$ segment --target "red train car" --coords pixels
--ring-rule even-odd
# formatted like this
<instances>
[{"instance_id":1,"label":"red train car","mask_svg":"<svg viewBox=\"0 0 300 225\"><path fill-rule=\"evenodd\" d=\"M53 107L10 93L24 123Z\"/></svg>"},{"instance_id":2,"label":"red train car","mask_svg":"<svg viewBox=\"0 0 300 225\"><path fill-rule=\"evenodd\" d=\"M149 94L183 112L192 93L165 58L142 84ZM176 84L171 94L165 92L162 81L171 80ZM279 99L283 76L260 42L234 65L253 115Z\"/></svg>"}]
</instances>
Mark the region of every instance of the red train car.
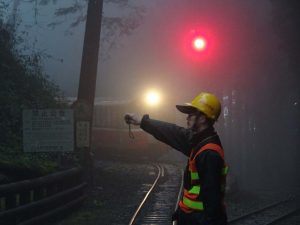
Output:
<instances>
[{"instance_id":1,"label":"red train car","mask_svg":"<svg viewBox=\"0 0 300 225\"><path fill-rule=\"evenodd\" d=\"M164 150L171 149L166 145L161 143L138 127L131 125L131 131L134 137L132 139L129 134L129 127L124 120L124 115L129 112L135 112L142 115L148 113L156 119L155 115L159 116L159 119L172 118L171 114L159 108L159 112L148 106L141 99L129 100L121 100L109 98L96 98L95 100L93 116L92 139L92 148L96 155L103 157L108 156L118 157L129 156L129 158L136 156L147 159L152 158L156 158L163 154ZM68 97L65 103L71 106L76 100L76 98Z\"/></svg>"},{"instance_id":2,"label":"red train car","mask_svg":"<svg viewBox=\"0 0 300 225\"><path fill-rule=\"evenodd\" d=\"M131 126L131 131L134 137L132 139L129 135L129 126L125 123L124 118L125 113L132 112L137 112L142 113L141 105L138 101L132 100L118 100L96 99L94 107L93 129L92 136L92 144L96 152L97 153L103 155L118 156L131 155L144 155L146 150L147 153L149 149L154 147L152 146L157 146L154 148L160 148L157 141L141 129L135 126Z\"/></svg>"}]
</instances>

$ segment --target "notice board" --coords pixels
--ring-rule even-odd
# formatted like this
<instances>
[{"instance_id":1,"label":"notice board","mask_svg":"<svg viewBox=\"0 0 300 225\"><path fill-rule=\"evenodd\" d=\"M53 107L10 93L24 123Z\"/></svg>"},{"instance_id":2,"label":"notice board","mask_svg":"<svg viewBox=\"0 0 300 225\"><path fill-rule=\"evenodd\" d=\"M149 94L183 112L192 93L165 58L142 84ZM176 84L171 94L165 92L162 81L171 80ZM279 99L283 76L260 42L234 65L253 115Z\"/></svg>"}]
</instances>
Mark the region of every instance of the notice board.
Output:
<instances>
[{"instance_id":1,"label":"notice board","mask_svg":"<svg viewBox=\"0 0 300 225\"><path fill-rule=\"evenodd\" d=\"M45 109L41 110L23 110L23 146L24 152L69 152L74 150L74 118L72 109Z\"/></svg>"}]
</instances>

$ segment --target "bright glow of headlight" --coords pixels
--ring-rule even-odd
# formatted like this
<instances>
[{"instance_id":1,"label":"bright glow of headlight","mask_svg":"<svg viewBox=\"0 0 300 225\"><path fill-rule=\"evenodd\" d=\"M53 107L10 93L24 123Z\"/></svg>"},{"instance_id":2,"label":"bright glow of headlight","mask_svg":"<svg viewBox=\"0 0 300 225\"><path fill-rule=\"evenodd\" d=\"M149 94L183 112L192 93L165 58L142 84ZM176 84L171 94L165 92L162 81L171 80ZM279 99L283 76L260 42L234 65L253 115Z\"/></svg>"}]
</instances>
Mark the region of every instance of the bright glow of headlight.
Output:
<instances>
[{"instance_id":1,"label":"bright glow of headlight","mask_svg":"<svg viewBox=\"0 0 300 225\"><path fill-rule=\"evenodd\" d=\"M158 105L161 99L159 93L155 91L151 91L147 93L145 97L145 100L148 105L153 106Z\"/></svg>"}]
</instances>

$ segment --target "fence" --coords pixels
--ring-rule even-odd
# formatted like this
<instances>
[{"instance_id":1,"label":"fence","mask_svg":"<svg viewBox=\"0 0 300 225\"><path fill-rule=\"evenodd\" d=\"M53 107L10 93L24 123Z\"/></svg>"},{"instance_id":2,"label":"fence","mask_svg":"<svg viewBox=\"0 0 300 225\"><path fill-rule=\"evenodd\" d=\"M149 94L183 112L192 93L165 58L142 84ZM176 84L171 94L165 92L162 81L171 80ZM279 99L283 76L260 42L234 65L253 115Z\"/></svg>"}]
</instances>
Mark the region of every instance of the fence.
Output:
<instances>
[{"instance_id":1,"label":"fence","mask_svg":"<svg viewBox=\"0 0 300 225\"><path fill-rule=\"evenodd\" d=\"M37 178L3 185L0 186L0 225L20 225L43 224L58 219L60 216L77 207L82 203L85 197L84 189L86 185L86 183L82 181L82 170L79 168L73 168L68 170Z\"/></svg>"}]
</instances>

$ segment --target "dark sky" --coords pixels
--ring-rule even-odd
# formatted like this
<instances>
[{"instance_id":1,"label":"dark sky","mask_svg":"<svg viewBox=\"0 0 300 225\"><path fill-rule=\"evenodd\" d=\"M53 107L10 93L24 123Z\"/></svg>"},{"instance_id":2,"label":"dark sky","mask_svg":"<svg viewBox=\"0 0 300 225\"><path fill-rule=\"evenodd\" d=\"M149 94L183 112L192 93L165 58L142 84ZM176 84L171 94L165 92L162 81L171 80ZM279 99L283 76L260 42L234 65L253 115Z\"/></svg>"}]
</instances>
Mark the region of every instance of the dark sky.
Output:
<instances>
[{"instance_id":1,"label":"dark sky","mask_svg":"<svg viewBox=\"0 0 300 225\"><path fill-rule=\"evenodd\" d=\"M257 0L249 1L232 0L228 1L203 1L155 0L147 3L143 0L147 10L140 27L130 36L117 40L120 46L110 51L110 58L104 62L100 57L96 96L112 96L130 98L148 88L154 87L164 91L166 96L172 96L175 90L180 87L186 94L180 94L179 98L186 98L198 92L199 88L215 90L220 85L234 77L238 79L248 79L253 72L263 73L270 63L280 59L274 56L277 52L277 45L276 38L272 31L271 22L271 5L269 1L261 1ZM30 3L20 3L20 13L22 20L20 31L25 27L30 32L28 41L29 45L37 49L42 49L54 57L50 59L45 59L44 64L46 70L53 79L58 83L68 96L76 96L78 86L84 30L84 22L72 30L67 27L75 16L66 16L59 19L65 23L52 30L46 26L51 20L55 21L54 10L63 6L68 6L68 1L61 1L58 5L38 6L39 13L37 19L37 26L34 25L34 12ZM194 29L204 32L209 38L210 45L203 57L195 60L183 51L184 42L189 32ZM109 4L104 6L104 15L115 15L122 12L116 5ZM64 59L63 63L59 63L59 59ZM105 46L101 46L101 50L105 50ZM35 38L38 42L33 45ZM187 92L183 90L192 90ZM134 3L138 1L130 1Z\"/></svg>"},{"instance_id":2,"label":"dark sky","mask_svg":"<svg viewBox=\"0 0 300 225\"><path fill-rule=\"evenodd\" d=\"M225 1L156 1L156 5L149 10L144 23L134 34L124 41L123 48L119 48L109 62L100 69L104 71L99 77L97 94L103 95L107 94L121 96L133 96L145 89L152 86L164 91L166 96L173 98L174 94L176 99L188 99L202 90L217 92L225 86L233 86L236 82L248 88L260 81L256 78L266 79L262 75L280 70L286 65L286 58L279 48L278 38L274 33L271 24L271 4L267 1ZM208 39L209 44L207 49L202 56L195 58L184 51L185 39L193 29L203 32ZM116 85L116 81L123 85Z\"/></svg>"}]
</instances>

